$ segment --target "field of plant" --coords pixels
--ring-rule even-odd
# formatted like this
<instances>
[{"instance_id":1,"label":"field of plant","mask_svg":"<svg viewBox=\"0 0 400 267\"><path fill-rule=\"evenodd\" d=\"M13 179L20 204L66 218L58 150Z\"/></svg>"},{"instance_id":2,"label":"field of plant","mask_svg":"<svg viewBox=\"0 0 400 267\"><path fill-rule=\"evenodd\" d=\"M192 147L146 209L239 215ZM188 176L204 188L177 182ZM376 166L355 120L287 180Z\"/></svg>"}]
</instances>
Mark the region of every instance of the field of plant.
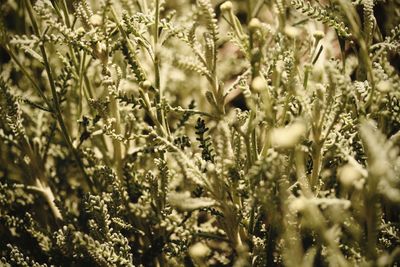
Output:
<instances>
[{"instance_id":1,"label":"field of plant","mask_svg":"<svg viewBox=\"0 0 400 267\"><path fill-rule=\"evenodd\" d=\"M300 267L400 266L400 0L4 0L0 0L0 266L143 266L147 267L182 266L277 266Z\"/></svg>"}]
</instances>

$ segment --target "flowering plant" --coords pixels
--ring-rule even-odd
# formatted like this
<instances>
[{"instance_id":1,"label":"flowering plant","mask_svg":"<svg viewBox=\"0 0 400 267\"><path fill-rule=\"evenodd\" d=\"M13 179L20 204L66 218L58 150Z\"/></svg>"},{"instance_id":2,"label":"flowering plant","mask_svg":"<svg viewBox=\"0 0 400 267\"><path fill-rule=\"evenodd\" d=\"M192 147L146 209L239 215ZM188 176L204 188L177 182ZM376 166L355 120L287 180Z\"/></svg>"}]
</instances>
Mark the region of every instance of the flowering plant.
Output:
<instances>
[{"instance_id":1,"label":"flowering plant","mask_svg":"<svg viewBox=\"0 0 400 267\"><path fill-rule=\"evenodd\" d=\"M400 144L399 70L400 6L395 0L328 1L286 0L267 1L261 0L232 1L202 0L98 0L6 0L1 2L0 39L0 259L2 266L388 266L399 264Z\"/></svg>"}]
</instances>

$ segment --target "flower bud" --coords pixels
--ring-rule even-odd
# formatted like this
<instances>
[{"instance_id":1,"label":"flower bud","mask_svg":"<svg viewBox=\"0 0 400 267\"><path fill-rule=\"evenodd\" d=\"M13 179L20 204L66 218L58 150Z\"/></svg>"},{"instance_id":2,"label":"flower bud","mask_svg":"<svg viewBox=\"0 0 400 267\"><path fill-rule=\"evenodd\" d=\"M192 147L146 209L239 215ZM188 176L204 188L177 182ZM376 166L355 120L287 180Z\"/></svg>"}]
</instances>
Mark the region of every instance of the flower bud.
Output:
<instances>
[{"instance_id":1,"label":"flower bud","mask_svg":"<svg viewBox=\"0 0 400 267\"><path fill-rule=\"evenodd\" d=\"M233 6L232 2L231 1L227 1L220 5L221 12L230 12L232 10Z\"/></svg>"},{"instance_id":2,"label":"flower bud","mask_svg":"<svg viewBox=\"0 0 400 267\"><path fill-rule=\"evenodd\" d=\"M94 26L95 27L101 26L102 24L103 19L102 16L98 15L99 14L95 14L91 16L89 20L90 24Z\"/></svg>"},{"instance_id":3,"label":"flower bud","mask_svg":"<svg viewBox=\"0 0 400 267\"><path fill-rule=\"evenodd\" d=\"M254 18L249 22L248 28L249 27L250 32L254 32L261 28L261 26L262 26L260 21L258 20L260 19Z\"/></svg>"},{"instance_id":4,"label":"flower bud","mask_svg":"<svg viewBox=\"0 0 400 267\"><path fill-rule=\"evenodd\" d=\"M262 91L266 90L266 83L262 77L258 76L254 78L252 82L251 87L252 87L254 91L258 92L262 92Z\"/></svg>"},{"instance_id":5,"label":"flower bud","mask_svg":"<svg viewBox=\"0 0 400 267\"><path fill-rule=\"evenodd\" d=\"M325 35L324 32L320 31L316 31L313 33L313 37L317 40L316 41L322 40L320 39L324 38Z\"/></svg>"},{"instance_id":6,"label":"flower bud","mask_svg":"<svg viewBox=\"0 0 400 267\"><path fill-rule=\"evenodd\" d=\"M144 80L146 81L143 81L142 85L143 89L147 90L148 89L151 87L151 82L148 80Z\"/></svg>"},{"instance_id":7,"label":"flower bud","mask_svg":"<svg viewBox=\"0 0 400 267\"><path fill-rule=\"evenodd\" d=\"M286 34L288 36L292 38L296 38L296 37L300 36L301 32L301 30L295 27L291 26L286 26L284 30L284 31Z\"/></svg>"},{"instance_id":8,"label":"flower bud","mask_svg":"<svg viewBox=\"0 0 400 267\"><path fill-rule=\"evenodd\" d=\"M77 35L80 35L85 33L86 32L84 28L82 27L80 27L75 30L75 31Z\"/></svg>"},{"instance_id":9,"label":"flower bud","mask_svg":"<svg viewBox=\"0 0 400 267\"><path fill-rule=\"evenodd\" d=\"M379 84L376 85L376 89L381 92L384 93L385 93L389 92L392 88L392 84L391 82L386 80L386 81L383 80L377 83Z\"/></svg>"},{"instance_id":10,"label":"flower bud","mask_svg":"<svg viewBox=\"0 0 400 267\"><path fill-rule=\"evenodd\" d=\"M362 174L352 165L350 164L346 164L338 170L338 176L341 183L345 188L349 188L353 186L355 182L362 178Z\"/></svg>"},{"instance_id":11,"label":"flower bud","mask_svg":"<svg viewBox=\"0 0 400 267\"><path fill-rule=\"evenodd\" d=\"M300 122L296 122L284 128L277 128L272 130L271 137L271 142L274 147L283 148L291 148L295 146L305 134L306 132L306 127L304 123Z\"/></svg>"},{"instance_id":12,"label":"flower bud","mask_svg":"<svg viewBox=\"0 0 400 267\"><path fill-rule=\"evenodd\" d=\"M200 242L198 242L189 248L189 253L192 258L197 259L203 258L207 256L210 252L210 250L208 246Z\"/></svg>"},{"instance_id":13,"label":"flower bud","mask_svg":"<svg viewBox=\"0 0 400 267\"><path fill-rule=\"evenodd\" d=\"M307 199L303 197L299 197L292 200L289 205L289 209L293 212L300 212L304 210L307 206Z\"/></svg>"}]
</instances>

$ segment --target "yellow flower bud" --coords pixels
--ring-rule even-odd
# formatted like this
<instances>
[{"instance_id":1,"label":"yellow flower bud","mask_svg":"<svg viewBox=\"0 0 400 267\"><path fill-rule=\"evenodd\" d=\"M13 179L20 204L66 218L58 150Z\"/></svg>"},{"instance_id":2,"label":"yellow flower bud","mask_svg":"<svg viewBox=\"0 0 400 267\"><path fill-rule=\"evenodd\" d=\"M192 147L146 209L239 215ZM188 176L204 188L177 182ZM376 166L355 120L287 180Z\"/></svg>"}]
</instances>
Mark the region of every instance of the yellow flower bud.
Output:
<instances>
[{"instance_id":1,"label":"yellow flower bud","mask_svg":"<svg viewBox=\"0 0 400 267\"><path fill-rule=\"evenodd\" d=\"M359 170L357 170L354 166L350 164L346 164L338 170L338 174L339 180L341 183L345 188L349 188L353 186L355 182L356 182L363 177Z\"/></svg>"},{"instance_id":2,"label":"yellow flower bud","mask_svg":"<svg viewBox=\"0 0 400 267\"><path fill-rule=\"evenodd\" d=\"M221 11L224 12L228 12L232 10L233 6L233 5L231 1L227 1L223 3L220 7Z\"/></svg>"},{"instance_id":3,"label":"yellow flower bud","mask_svg":"<svg viewBox=\"0 0 400 267\"><path fill-rule=\"evenodd\" d=\"M250 32L254 32L261 28L261 22L258 20L260 19L254 18L249 22L249 27L248 25Z\"/></svg>"},{"instance_id":4,"label":"yellow flower bud","mask_svg":"<svg viewBox=\"0 0 400 267\"><path fill-rule=\"evenodd\" d=\"M251 87L252 87L254 91L258 92L262 92L262 91L266 90L266 83L262 77L258 76L254 78L252 82Z\"/></svg>"},{"instance_id":5,"label":"yellow flower bud","mask_svg":"<svg viewBox=\"0 0 400 267\"><path fill-rule=\"evenodd\" d=\"M324 32L320 31L316 31L313 33L313 37L318 41L324 37L325 36Z\"/></svg>"},{"instance_id":6,"label":"yellow flower bud","mask_svg":"<svg viewBox=\"0 0 400 267\"><path fill-rule=\"evenodd\" d=\"M389 92L392 88L392 83L390 81L386 81L382 80L381 82L380 80L376 86L376 89L381 92L384 93L385 93Z\"/></svg>"},{"instance_id":7,"label":"yellow flower bud","mask_svg":"<svg viewBox=\"0 0 400 267\"><path fill-rule=\"evenodd\" d=\"M98 15L99 14L95 14L91 16L89 20L90 24L91 24L95 27L101 26L102 24L103 19L102 16Z\"/></svg>"},{"instance_id":8,"label":"yellow flower bud","mask_svg":"<svg viewBox=\"0 0 400 267\"><path fill-rule=\"evenodd\" d=\"M147 89L146 90L150 88L151 86L151 82L148 80L144 80L146 81L143 81L142 85L143 89Z\"/></svg>"},{"instance_id":9,"label":"yellow flower bud","mask_svg":"<svg viewBox=\"0 0 400 267\"><path fill-rule=\"evenodd\" d=\"M206 257L210 252L210 250L208 246L200 242L198 242L189 248L189 253L192 258L197 259Z\"/></svg>"},{"instance_id":10,"label":"yellow flower bud","mask_svg":"<svg viewBox=\"0 0 400 267\"><path fill-rule=\"evenodd\" d=\"M291 148L295 146L305 134L306 132L306 126L304 123L300 122L296 122L284 128L277 128L272 130L271 137L271 142L274 147L283 148Z\"/></svg>"}]
</instances>

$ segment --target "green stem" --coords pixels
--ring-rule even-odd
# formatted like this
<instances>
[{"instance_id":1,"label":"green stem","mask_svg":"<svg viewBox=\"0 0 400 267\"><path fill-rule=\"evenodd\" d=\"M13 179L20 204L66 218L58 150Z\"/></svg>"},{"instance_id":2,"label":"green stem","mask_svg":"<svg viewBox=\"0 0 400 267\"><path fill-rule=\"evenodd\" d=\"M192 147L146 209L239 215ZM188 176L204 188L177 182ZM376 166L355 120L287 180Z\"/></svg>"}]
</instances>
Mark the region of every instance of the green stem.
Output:
<instances>
[{"instance_id":1,"label":"green stem","mask_svg":"<svg viewBox=\"0 0 400 267\"><path fill-rule=\"evenodd\" d=\"M33 86L37 91L40 97L44 100L50 111L54 110L53 109L50 102L42 90L34 80L30 74L28 72L25 67L21 64L16 56L12 50L6 45L4 48L13 60L18 66L26 77L31 82Z\"/></svg>"},{"instance_id":2,"label":"green stem","mask_svg":"<svg viewBox=\"0 0 400 267\"><path fill-rule=\"evenodd\" d=\"M143 100L143 105L145 110L147 114L155 125L157 126L157 131L159 135L165 138L167 138L169 136L167 132L157 119L155 115L152 111L151 109L151 105L148 94L146 93L141 89L140 88L139 93Z\"/></svg>"},{"instance_id":3,"label":"green stem","mask_svg":"<svg viewBox=\"0 0 400 267\"><path fill-rule=\"evenodd\" d=\"M86 53L83 54L83 58L78 54L78 57L74 54L79 53L76 50L71 44L68 44L68 47L74 67L79 76L79 88L80 92L79 96L81 101L80 104L80 108L82 105L82 92L81 94L82 89L81 84L83 75L83 79L86 90L85 89L85 94L86 98L93 98L93 94L92 92L90 83L88 78L87 77L87 72L84 70L86 69L84 65L86 60ZM69 16L68 8L65 0L62 0L61 6L63 14L64 14L64 20L67 27L72 30L72 25ZM57 13L61 20L63 20L63 18L61 14L58 9L59 9L54 3L53 5L57 11ZM79 115L78 120L81 116L81 112L78 112ZM79 63L77 62L80 61Z\"/></svg>"},{"instance_id":4,"label":"green stem","mask_svg":"<svg viewBox=\"0 0 400 267\"><path fill-rule=\"evenodd\" d=\"M289 89L285 100L283 111L281 115L281 117L279 121L278 119L278 123L280 123L280 125L285 125L286 114L289 109L289 107L290 99L292 95L290 91Z\"/></svg>"},{"instance_id":5,"label":"green stem","mask_svg":"<svg viewBox=\"0 0 400 267\"><path fill-rule=\"evenodd\" d=\"M36 188L39 189L49 206L56 220L63 220L63 218L60 211L54 202L55 198L53 193L51 189L48 185L48 181L44 173L43 163L41 158L34 152L30 143L26 136L21 139L21 147L24 153L30 160L29 164L34 177L36 178L34 182Z\"/></svg>"},{"instance_id":6,"label":"green stem","mask_svg":"<svg viewBox=\"0 0 400 267\"><path fill-rule=\"evenodd\" d=\"M155 75L155 84L154 82L155 87L158 91L157 99L157 103L161 106L159 110L157 110L157 118L165 130L169 133L169 129L167 126L164 109L161 105L161 102L163 98L163 92L161 87L160 78L160 63L158 49L159 31L160 9L160 5L159 0L155 0L155 20L153 32L153 37L154 45L153 49L154 59L153 63Z\"/></svg>"},{"instance_id":7,"label":"green stem","mask_svg":"<svg viewBox=\"0 0 400 267\"><path fill-rule=\"evenodd\" d=\"M92 185L91 181L87 175L80 157L78 153L73 146L64 121L62 115L60 108L59 98L56 89L55 80L54 80L52 72L44 44L42 43L40 46L40 50L43 58L45 69L49 79L52 96L54 112L60 127L62 135L70 151L73 155L83 175L88 182L89 186L93 186ZM34 32L37 36L40 36L40 32L36 21L34 15L32 6L29 0L25 0L26 7L33 26Z\"/></svg>"},{"instance_id":8,"label":"green stem","mask_svg":"<svg viewBox=\"0 0 400 267\"><path fill-rule=\"evenodd\" d=\"M42 194L49 206L51 211L52 211L53 215L56 219L57 220L62 221L63 219L61 212L55 204L55 198L53 193L51 189L48 185L44 185L41 181L42 180L37 179L36 182L36 188L39 189L41 194Z\"/></svg>"},{"instance_id":9,"label":"green stem","mask_svg":"<svg viewBox=\"0 0 400 267\"><path fill-rule=\"evenodd\" d=\"M65 17L65 21L68 28L71 28L71 24L68 13L68 8L65 0L62 0L62 9Z\"/></svg>"},{"instance_id":10,"label":"green stem","mask_svg":"<svg viewBox=\"0 0 400 267\"><path fill-rule=\"evenodd\" d=\"M252 159L251 142L247 135L245 138L246 151L247 161L247 169L249 170L251 167L253 163Z\"/></svg>"},{"instance_id":11,"label":"green stem","mask_svg":"<svg viewBox=\"0 0 400 267\"><path fill-rule=\"evenodd\" d=\"M122 151L121 142L118 140L113 139L114 156L116 172L117 173L117 177L121 180L123 179L122 162ZM114 96L112 96L110 105L112 117L115 118L114 128L115 132L117 135L121 134L121 122L119 108L118 102Z\"/></svg>"},{"instance_id":12,"label":"green stem","mask_svg":"<svg viewBox=\"0 0 400 267\"><path fill-rule=\"evenodd\" d=\"M362 28L359 24L357 19L358 15L356 11L352 5L348 1L342 0L337 1L341 6L350 24L353 31L354 40L358 42L360 49L361 56L364 60L365 66L367 70L367 78L371 85L371 92L367 101L365 105L365 111L371 106L374 96L375 92L375 81L373 76L373 72L371 59L369 55L369 51L364 37L360 30Z\"/></svg>"},{"instance_id":13,"label":"green stem","mask_svg":"<svg viewBox=\"0 0 400 267\"><path fill-rule=\"evenodd\" d=\"M322 146L319 140L314 144L313 148L312 159L313 163L313 167L310 181L310 185L313 190L317 183L320 171L321 159Z\"/></svg>"},{"instance_id":14,"label":"green stem","mask_svg":"<svg viewBox=\"0 0 400 267\"><path fill-rule=\"evenodd\" d=\"M163 137L168 138L169 134L167 130L164 126L157 118L153 113L151 109L152 109L151 103L150 102L148 93L143 91L144 90L140 89L139 93L143 100L144 109L151 119L156 126L157 124L157 132ZM135 50L132 45L131 42L126 33L122 27L118 22L117 14L116 13L115 9L111 6L110 10L119 30L124 38L127 44L127 47L130 52L135 53Z\"/></svg>"},{"instance_id":15,"label":"green stem","mask_svg":"<svg viewBox=\"0 0 400 267\"><path fill-rule=\"evenodd\" d=\"M253 11L253 9L252 0L247 0L247 12L248 10L247 14L248 12L247 20L247 24L249 23L252 17Z\"/></svg>"},{"instance_id":16,"label":"green stem","mask_svg":"<svg viewBox=\"0 0 400 267\"><path fill-rule=\"evenodd\" d=\"M377 204L376 196L374 194L373 196L368 199L367 199L365 207L366 207L366 212L367 234L367 244L368 258L372 259L376 259L377 249L376 251L377 245L377 212L376 206Z\"/></svg>"}]
</instances>

